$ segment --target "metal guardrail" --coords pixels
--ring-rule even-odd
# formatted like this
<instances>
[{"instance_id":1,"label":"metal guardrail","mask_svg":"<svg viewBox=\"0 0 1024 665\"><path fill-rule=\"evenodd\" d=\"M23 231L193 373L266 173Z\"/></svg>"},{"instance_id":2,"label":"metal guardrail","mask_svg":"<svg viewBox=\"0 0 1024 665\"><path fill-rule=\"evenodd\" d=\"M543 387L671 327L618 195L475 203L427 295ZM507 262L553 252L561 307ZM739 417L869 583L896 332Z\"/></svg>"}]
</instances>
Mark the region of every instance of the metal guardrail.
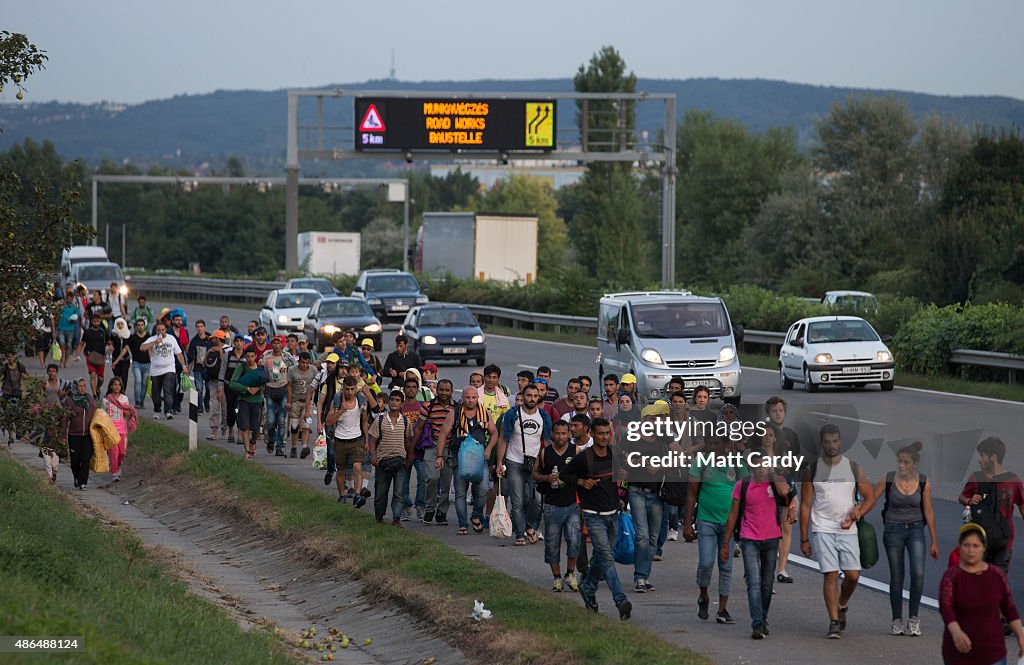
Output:
<instances>
[{"instance_id":1,"label":"metal guardrail","mask_svg":"<svg viewBox=\"0 0 1024 665\"><path fill-rule=\"evenodd\" d=\"M144 294L151 298L155 296L193 300L207 299L258 303L263 301L271 290L285 287L285 282L248 280L232 280L197 277L144 275L130 277L129 286L134 294ZM550 326L558 333L562 327L597 331L597 317L574 316L524 311L495 306L468 304L468 308L477 316L509 321L515 328L521 324ZM964 349L956 349L951 352L949 363L999 369L1009 372L1009 383L1015 383L1018 371L1024 370L1024 355ZM786 335L782 332L748 330L744 331L744 343L759 344L774 347L781 346Z\"/></svg>"}]
</instances>

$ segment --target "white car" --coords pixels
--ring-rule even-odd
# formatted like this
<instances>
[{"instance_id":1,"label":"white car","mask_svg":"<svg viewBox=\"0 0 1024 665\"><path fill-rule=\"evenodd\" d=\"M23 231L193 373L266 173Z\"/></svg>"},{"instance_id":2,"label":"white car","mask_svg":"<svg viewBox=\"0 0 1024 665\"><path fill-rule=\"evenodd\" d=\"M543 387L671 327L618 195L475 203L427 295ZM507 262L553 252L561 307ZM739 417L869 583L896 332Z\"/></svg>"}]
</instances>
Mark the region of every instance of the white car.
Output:
<instances>
[{"instance_id":1,"label":"white car","mask_svg":"<svg viewBox=\"0 0 1024 665\"><path fill-rule=\"evenodd\" d=\"M322 297L320 293L313 289L279 289L270 292L259 314L259 323L265 327L270 335L302 332L305 318L313 304Z\"/></svg>"},{"instance_id":2,"label":"white car","mask_svg":"<svg viewBox=\"0 0 1024 665\"><path fill-rule=\"evenodd\" d=\"M787 333L779 354L779 378L782 389L792 389L794 382L802 383L807 392L815 392L823 385L838 385L862 387L870 383L879 383L884 392L894 388L895 365L892 353L885 343L889 338L882 339L866 320L858 317L846 316L827 316L801 319L793 324Z\"/></svg>"}]
</instances>

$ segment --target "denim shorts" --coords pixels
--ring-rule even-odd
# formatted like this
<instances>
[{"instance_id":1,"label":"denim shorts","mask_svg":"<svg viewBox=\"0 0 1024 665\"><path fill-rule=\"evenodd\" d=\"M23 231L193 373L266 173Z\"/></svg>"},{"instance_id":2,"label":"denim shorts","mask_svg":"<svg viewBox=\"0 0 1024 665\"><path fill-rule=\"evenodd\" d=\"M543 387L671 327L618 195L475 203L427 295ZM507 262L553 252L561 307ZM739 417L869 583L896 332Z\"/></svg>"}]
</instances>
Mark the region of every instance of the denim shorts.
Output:
<instances>
[{"instance_id":1,"label":"denim shorts","mask_svg":"<svg viewBox=\"0 0 1024 665\"><path fill-rule=\"evenodd\" d=\"M861 571L859 543L858 535L856 529L851 529L851 533L833 533L811 532L811 541L814 559L819 564L820 572L824 573L841 571Z\"/></svg>"}]
</instances>

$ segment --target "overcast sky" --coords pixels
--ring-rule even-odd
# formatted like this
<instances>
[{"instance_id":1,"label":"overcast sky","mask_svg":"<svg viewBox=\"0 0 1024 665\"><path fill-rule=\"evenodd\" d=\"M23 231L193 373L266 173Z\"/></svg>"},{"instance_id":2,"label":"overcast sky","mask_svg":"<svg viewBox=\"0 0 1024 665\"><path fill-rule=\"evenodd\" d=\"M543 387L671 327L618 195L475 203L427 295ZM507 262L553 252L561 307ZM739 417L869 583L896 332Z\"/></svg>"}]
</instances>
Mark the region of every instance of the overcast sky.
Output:
<instances>
[{"instance_id":1,"label":"overcast sky","mask_svg":"<svg viewBox=\"0 0 1024 665\"><path fill-rule=\"evenodd\" d=\"M604 44L616 47L634 72L642 78L762 78L814 84L902 90L952 95L1003 95L1024 99L1024 3L1020 0L789 0L639 1L497 0L416 2L405 0L264 1L174 0L170 2L51 0L6 0L0 29L24 33L51 57L45 71L28 80L29 101L134 102L226 89L271 89L319 86L387 78L394 50L398 80L419 81L569 77ZM0 96L0 101L14 101L10 86Z\"/></svg>"}]
</instances>

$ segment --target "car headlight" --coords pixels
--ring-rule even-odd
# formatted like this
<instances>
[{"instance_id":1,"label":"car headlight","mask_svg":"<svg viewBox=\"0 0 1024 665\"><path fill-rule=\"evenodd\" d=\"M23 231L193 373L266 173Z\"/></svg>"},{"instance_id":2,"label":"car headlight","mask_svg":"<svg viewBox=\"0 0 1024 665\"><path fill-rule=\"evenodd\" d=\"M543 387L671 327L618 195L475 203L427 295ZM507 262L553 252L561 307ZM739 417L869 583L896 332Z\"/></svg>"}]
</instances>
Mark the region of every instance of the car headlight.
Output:
<instances>
[{"instance_id":1,"label":"car headlight","mask_svg":"<svg viewBox=\"0 0 1024 665\"><path fill-rule=\"evenodd\" d=\"M653 349L646 348L641 352L641 356L644 361L653 364L664 364L660 353Z\"/></svg>"},{"instance_id":2,"label":"car headlight","mask_svg":"<svg viewBox=\"0 0 1024 665\"><path fill-rule=\"evenodd\" d=\"M834 360L830 353L819 353L814 356L814 362L817 364L825 364L830 363Z\"/></svg>"},{"instance_id":3,"label":"car headlight","mask_svg":"<svg viewBox=\"0 0 1024 665\"><path fill-rule=\"evenodd\" d=\"M437 340L434 336L426 335L421 338L421 342L426 345L433 345L437 344Z\"/></svg>"},{"instance_id":4,"label":"car headlight","mask_svg":"<svg viewBox=\"0 0 1024 665\"><path fill-rule=\"evenodd\" d=\"M484 343L485 339L484 335L480 334L482 335L474 335L471 340L471 343L476 344L480 344Z\"/></svg>"},{"instance_id":5,"label":"car headlight","mask_svg":"<svg viewBox=\"0 0 1024 665\"><path fill-rule=\"evenodd\" d=\"M364 327L364 331L372 333L379 332L381 329L381 325L378 323L373 323Z\"/></svg>"},{"instance_id":6,"label":"car headlight","mask_svg":"<svg viewBox=\"0 0 1024 665\"><path fill-rule=\"evenodd\" d=\"M719 358L719 363L727 363L732 361L736 356L735 350L732 346L723 347L720 351Z\"/></svg>"},{"instance_id":7,"label":"car headlight","mask_svg":"<svg viewBox=\"0 0 1024 665\"><path fill-rule=\"evenodd\" d=\"M128 294L128 287L125 285L121 285L118 289L119 294L123 296Z\"/></svg>"},{"instance_id":8,"label":"car headlight","mask_svg":"<svg viewBox=\"0 0 1024 665\"><path fill-rule=\"evenodd\" d=\"M888 351L878 351L876 354L876 361L883 362L888 362L892 360L892 354Z\"/></svg>"},{"instance_id":9,"label":"car headlight","mask_svg":"<svg viewBox=\"0 0 1024 665\"><path fill-rule=\"evenodd\" d=\"M417 296L415 300L416 304L424 304L429 302L429 297L425 296Z\"/></svg>"},{"instance_id":10,"label":"car headlight","mask_svg":"<svg viewBox=\"0 0 1024 665\"><path fill-rule=\"evenodd\" d=\"M278 315L277 319L279 323L286 323L289 321L289 317L285 315Z\"/></svg>"},{"instance_id":11,"label":"car headlight","mask_svg":"<svg viewBox=\"0 0 1024 665\"><path fill-rule=\"evenodd\" d=\"M325 334L332 335L337 332L341 329L339 327L332 324L326 324L321 328Z\"/></svg>"},{"instance_id":12,"label":"car headlight","mask_svg":"<svg viewBox=\"0 0 1024 665\"><path fill-rule=\"evenodd\" d=\"M381 299L377 298L372 298L367 300L368 305L379 305L383 304Z\"/></svg>"}]
</instances>

